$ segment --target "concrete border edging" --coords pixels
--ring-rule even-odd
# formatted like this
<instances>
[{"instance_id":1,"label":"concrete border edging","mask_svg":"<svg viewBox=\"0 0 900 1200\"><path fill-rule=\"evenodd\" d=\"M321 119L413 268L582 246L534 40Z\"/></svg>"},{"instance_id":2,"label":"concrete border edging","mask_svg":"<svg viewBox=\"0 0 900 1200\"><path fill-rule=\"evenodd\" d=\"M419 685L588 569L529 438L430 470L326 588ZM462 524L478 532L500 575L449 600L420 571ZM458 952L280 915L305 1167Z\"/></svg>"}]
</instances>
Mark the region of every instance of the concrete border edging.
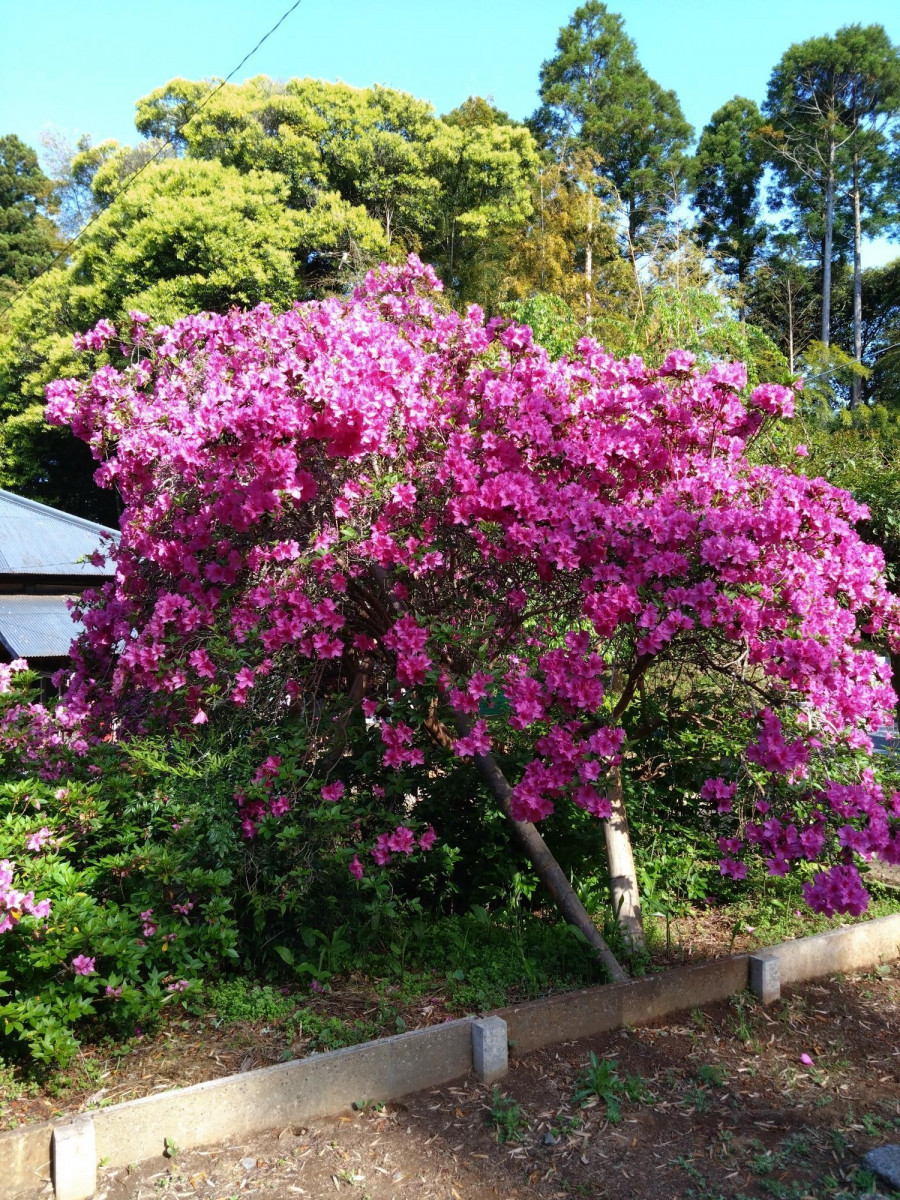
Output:
<instances>
[{"instance_id":1,"label":"concrete border edging","mask_svg":"<svg viewBox=\"0 0 900 1200\"><path fill-rule=\"evenodd\" d=\"M882 917L771 946L755 953L775 955L780 962L780 987L829 975L867 969L885 962L900 959L900 913Z\"/></svg>"},{"instance_id":2,"label":"concrete border edging","mask_svg":"<svg viewBox=\"0 0 900 1200\"><path fill-rule=\"evenodd\" d=\"M163 1153L167 1136L183 1148L215 1143L238 1134L249 1134L328 1116L358 1101L385 1101L466 1075L472 1067L471 1017L394 1036L127 1102L93 1111L98 1156L114 1168Z\"/></svg>"},{"instance_id":3,"label":"concrete border edging","mask_svg":"<svg viewBox=\"0 0 900 1200\"><path fill-rule=\"evenodd\" d=\"M626 1026L641 1025L674 1012L725 999L748 988L749 960L747 955L736 955L700 964L676 968L623 983L565 993L500 1010L496 1014L506 1019L511 1043L517 1055L558 1043L575 1040Z\"/></svg>"},{"instance_id":4,"label":"concrete border edging","mask_svg":"<svg viewBox=\"0 0 900 1200\"><path fill-rule=\"evenodd\" d=\"M627 982L566 993L499 1010L481 1018L469 1017L253 1071L169 1091L0 1134L0 1160L8 1200L48 1182L53 1161L57 1200L83 1200L91 1191L66 1191L71 1162L94 1178L98 1160L115 1168L162 1154L168 1137L185 1149L329 1116L361 1100L385 1101L461 1078L474 1068L485 1082L494 1082L507 1072L507 1038L518 1054L628 1026L634 1026L730 997L753 985L765 1003L776 997L776 976L781 986L842 972L866 969L900 957L900 913L746 953L676 968Z\"/></svg>"}]
</instances>

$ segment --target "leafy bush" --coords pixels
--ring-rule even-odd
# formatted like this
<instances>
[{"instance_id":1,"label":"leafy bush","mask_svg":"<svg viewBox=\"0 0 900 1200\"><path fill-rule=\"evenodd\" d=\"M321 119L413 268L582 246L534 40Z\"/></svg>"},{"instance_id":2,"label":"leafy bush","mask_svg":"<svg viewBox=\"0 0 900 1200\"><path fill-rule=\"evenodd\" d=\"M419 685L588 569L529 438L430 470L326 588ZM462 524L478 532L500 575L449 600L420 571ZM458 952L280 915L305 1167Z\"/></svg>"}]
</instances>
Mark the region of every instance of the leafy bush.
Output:
<instances>
[{"instance_id":1,"label":"leafy bush","mask_svg":"<svg viewBox=\"0 0 900 1200\"><path fill-rule=\"evenodd\" d=\"M24 916L0 938L0 1048L8 1059L24 1048L34 1062L65 1064L77 1050L80 1030L130 1032L136 1023L149 1023L164 1005L179 1001L203 971L217 971L234 955L237 938L231 870L202 863L195 808L152 787L145 792L135 778L121 771L59 786L30 778L0 783L0 858L15 862L15 887L49 901L49 914L43 918Z\"/></svg>"}]
</instances>

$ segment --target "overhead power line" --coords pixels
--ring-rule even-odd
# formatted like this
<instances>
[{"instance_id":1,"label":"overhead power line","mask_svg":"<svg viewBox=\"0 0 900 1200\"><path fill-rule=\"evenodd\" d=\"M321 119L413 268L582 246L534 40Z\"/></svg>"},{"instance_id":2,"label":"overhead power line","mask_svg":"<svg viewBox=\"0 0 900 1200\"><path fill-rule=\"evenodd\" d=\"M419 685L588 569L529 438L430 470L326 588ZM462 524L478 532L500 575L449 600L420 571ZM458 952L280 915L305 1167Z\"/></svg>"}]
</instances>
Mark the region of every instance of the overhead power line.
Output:
<instances>
[{"instance_id":1,"label":"overhead power line","mask_svg":"<svg viewBox=\"0 0 900 1200\"><path fill-rule=\"evenodd\" d=\"M0 310L0 318L12 310L28 293L42 276L67 257L71 249L100 217L104 215L140 176L174 144L174 140L224 86L231 81L249 60L299 6L302 0L296 0L279 19L229 73L195 105L190 113L147 160L127 178L116 193L53 258L45 267L41 269L13 299Z\"/></svg>"}]
</instances>

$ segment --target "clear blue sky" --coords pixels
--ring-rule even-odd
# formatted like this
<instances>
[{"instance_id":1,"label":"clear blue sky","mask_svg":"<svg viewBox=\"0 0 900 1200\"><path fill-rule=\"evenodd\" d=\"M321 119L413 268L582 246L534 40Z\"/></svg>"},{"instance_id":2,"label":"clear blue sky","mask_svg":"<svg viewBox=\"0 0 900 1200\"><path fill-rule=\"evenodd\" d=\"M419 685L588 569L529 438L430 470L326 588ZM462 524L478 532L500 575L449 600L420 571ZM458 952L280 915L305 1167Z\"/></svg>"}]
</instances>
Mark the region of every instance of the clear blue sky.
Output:
<instances>
[{"instance_id":1,"label":"clear blue sky","mask_svg":"<svg viewBox=\"0 0 900 1200\"><path fill-rule=\"evenodd\" d=\"M35 146L42 130L54 126L70 134L133 141L134 100L177 75L192 78L226 75L290 5L286 0L0 0L0 135L11 131ZM524 118L534 110L539 64L553 54L557 33L576 7L575 0L303 0L300 6L240 73L342 79L359 87L379 82L430 100L441 113L473 94L489 96L515 117ZM883 24L894 43L900 43L900 5L894 0L718 0L611 0L609 8L622 14L644 65L662 86L676 90L688 119L700 130L716 107L737 93L762 101L770 71L788 45L854 22Z\"/></svg>"}]
</instances>

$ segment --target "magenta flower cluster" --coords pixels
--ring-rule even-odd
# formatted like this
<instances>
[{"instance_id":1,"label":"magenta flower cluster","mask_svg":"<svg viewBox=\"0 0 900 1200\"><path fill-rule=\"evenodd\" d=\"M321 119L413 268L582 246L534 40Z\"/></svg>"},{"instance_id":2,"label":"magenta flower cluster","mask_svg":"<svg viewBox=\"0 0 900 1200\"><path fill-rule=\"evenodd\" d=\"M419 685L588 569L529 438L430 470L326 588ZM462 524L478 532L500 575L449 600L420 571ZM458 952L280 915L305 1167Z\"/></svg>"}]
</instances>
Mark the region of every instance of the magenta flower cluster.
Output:
<instances>
[{"instance_id":1,"label":"magenta flower cluster","mask_svg":"<svg viewBox=\"0 0 900 1200\"><path fill-rule=\"evenodd\" d=\"M412 257L404 267L374 271L352 298L299 305L279 316L267 309L193 316L154 330L139 313L125 331L104 323L84 338L92 348L119 339L132 365L50 385L48 420L71 427L99 460L98 482L118 488L125 504L115 580L83 599L83 623L55 732L35 713L35 740L77 742L153 722L203 723L224 703L261 715L316 704L361 670L367 682L362 712L376 726L385 766L405 772L423 765L437 722L462 728L455 754L476 759L491 752L494 704L503 698L502 723L528 740L531 754L513 788L512 808L520 819L539 820L567 800L602 818L610 812L605 783L625 749L620 707L654 663L731 664L766 700L748 701L746 770L769 779L773 794L790 797L823 747L865 750L895 705L886 665L861 640L896 637L898 610L882 579L883 556L853 530L866 509L825 481L752 460L748 450L766 424L793 415L794 390L768 383L748 394L741 364L717 364L701 372L688 352L674 352L658 370L633 357L619 361L585 338L572 358L552 363L524 326L442 308L434 273ZM778 869L799 857L838 864L807 892L817 908L854 909L852 853L895 853L896 803L870 787L847 828L881 833L837 841L836 798L826 787L799 824L788 809L746 830ZM277 803L272 774L238 802L247 836ZM735 780L716 779L703 796L727 816ZM724 869L739 873L746 841L738 832L723 855ZM401 826L375 847L379 856L407 852Z\"/></svg>"},{"instance_id":2,"label":"magenta flower cluster","mask_svg":"<svg viewBox=\"0 0 900 1200\"><path fill-rule=\"evenodd\" d=\"M260 823L268 814L279 818L290 810L290 799L283 794L273 795L281 766L281 756L269 755L257 769L253 777L250 792L238 789L234 794L240 817L243 836L248 839L255 838Z\"/></svg>"},{"instance_id":3,"label":"magenta flower cluster","mask_svg":"<svg viewBox=\"0 0 900 1200\"><path fill-rule=\"evenodd\" d=\"M14 864L8 860L0 860L0 933L5 933L19 923L24 916L30 916L43 920L50 915L51 904L49 899L35 900L34 891L24 892L14 887Z\"/></svg>"}]
</instances>

